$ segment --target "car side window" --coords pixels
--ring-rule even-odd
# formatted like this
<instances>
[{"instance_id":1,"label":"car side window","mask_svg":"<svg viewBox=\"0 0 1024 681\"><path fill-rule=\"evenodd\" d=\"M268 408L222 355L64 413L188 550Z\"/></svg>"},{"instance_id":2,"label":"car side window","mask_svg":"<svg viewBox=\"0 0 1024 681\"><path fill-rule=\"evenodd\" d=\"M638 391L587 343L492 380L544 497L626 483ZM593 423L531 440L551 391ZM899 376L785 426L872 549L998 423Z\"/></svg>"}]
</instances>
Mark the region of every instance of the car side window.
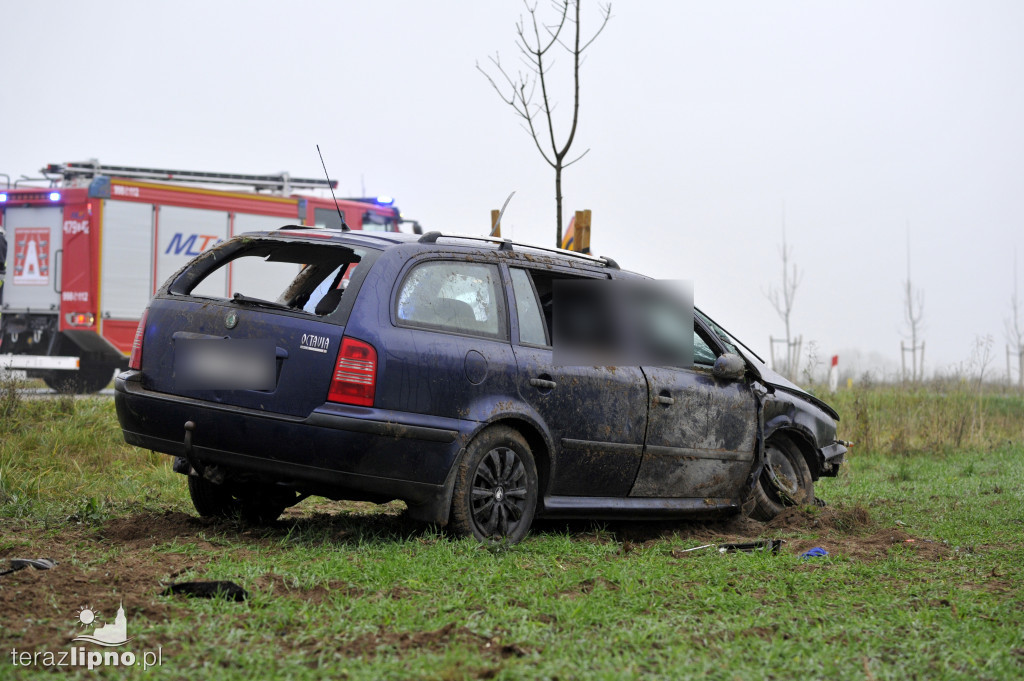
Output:
<instances>
[{"instance_id":1,"label":"car side window","mask_svg":"<svg viewBox=\"0 0 1024 681\"><path fill-rule=\"evenodd\" d=\"M529 280L528 284L532 284L538 306L540 329L530 332L536 340L543 334L545 341L537 344L550 346L554 344L555 331L554 310L554 286L556 281L592 279L592 277L583 277L565 273L542 270L509 268L513 272L521 272L523 277ZM520 328L521 342L533 342L522 339L524 331ZM515 282L515 275L513 275L513 287L519 286ZM524 323L520 322L521 327Z\"/></svg>"},{"instance_id":2,"label":"car side window","mask_svg":"<svg viewBox=\"0 0 1024 681\"><path fill-rule=\"evenodd\" d=\"M549 345L545 322L538 298L529 274L524 269L512 268L510 270L519 324L519 337L521 343L542 346Z\"/></svg>"},{"instance_id":3,"label":"car side window","mask_svg":"<svg viewBox=\"0 0 1024 681\"><path fill-rule=\"evenodd\" d=\"M447 261L427 261L414 267L406 277L398 294L396 316L399 324L494 338L507 338L504 318L504 309L501 303L499 274L496 266L478 263Z\"/></svg>"},{"instance_id":4,"label":"car side window","mask_svg":"<svg viewBox=\"0 0 1024 681\"><path fill-rule=\"evenodd\" d=\"M693 348L694 364L697 366L713 367L716 360L716 355L710 345L702 336L695 327L693 337Z\"/></svg>"}]
</instances>

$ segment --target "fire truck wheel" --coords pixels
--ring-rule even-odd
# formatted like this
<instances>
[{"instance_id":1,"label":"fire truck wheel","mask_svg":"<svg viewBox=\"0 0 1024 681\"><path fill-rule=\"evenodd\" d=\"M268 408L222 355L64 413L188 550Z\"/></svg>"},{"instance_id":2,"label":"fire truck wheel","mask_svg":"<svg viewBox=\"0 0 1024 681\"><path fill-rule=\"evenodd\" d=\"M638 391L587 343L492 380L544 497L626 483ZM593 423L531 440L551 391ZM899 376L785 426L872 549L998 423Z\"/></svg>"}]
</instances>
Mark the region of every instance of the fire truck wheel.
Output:
<instances>
[{"instance_id":1,"label":"fire truck wheel","mask_svg":"<svg viewBox=\"0 0 1024 681\"><path fill-rule=\"evenodd\" d=\"M89 394L97 392L104 388L111 382L116 367L109 365L87 364L83 362L81 368L77 371L56 371L42 377L48 387L60 393L69 394Z\"/></svg>"}]
</instances>

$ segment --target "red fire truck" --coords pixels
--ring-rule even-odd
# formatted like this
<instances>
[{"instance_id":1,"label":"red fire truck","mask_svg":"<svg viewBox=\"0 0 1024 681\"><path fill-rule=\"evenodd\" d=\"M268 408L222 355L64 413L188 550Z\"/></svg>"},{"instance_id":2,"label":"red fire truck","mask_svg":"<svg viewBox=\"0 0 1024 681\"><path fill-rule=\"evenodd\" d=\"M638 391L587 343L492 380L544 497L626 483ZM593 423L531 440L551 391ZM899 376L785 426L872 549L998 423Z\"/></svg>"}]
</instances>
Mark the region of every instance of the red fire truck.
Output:
<instances>
[{"instance_id":1,"label":"red fire truck","mask_svg":"<svg viewBox=\"0 0 1024 681\"><path fill-rule=\"evenodd\" d=\"M0 189L0 223L6 231L8 250L0 313L0 368L24 369L29 377L42 378L51 388L92 393L108 385L116 369L125 368L138 321L155 290L190 259L226 239L245 232L275 229L290 223L340 228L339 208L351 230L399 231L403 223L420 232L417 222L404 220L389 197L332 200L328 197L297 194L292 190L335 188L334 180L293 178L288 175L247 175L101 165L91 161L83 163L50 164L42 171L50 186ZM213 283L231 296L242 273ZM232 191L224 186L247 187Z\"/></svg>"}]
</instances>

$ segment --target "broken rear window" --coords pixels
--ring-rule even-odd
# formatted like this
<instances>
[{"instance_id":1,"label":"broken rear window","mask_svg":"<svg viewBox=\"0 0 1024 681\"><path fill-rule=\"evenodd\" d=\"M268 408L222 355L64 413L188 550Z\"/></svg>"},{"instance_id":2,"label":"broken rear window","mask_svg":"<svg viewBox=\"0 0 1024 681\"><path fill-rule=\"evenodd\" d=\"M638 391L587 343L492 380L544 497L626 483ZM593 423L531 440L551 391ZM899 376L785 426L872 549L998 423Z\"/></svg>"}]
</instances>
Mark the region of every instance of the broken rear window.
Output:
<instances>
[{"instance_id":1,"label":"broken rear window","mask_svg":"<svg viewBox=\"0 0 1024 681\"><path fill-rule=\"evenodd\" d=\"M244 304L302 312L321 316L329 314L336 309L355 272L368 256L368 249L354 249L338 245L269 240L243 239L230 241L199 258L184 269L170 287L170 292L174 294L235 301Z\"/></svg>"}]
</instances>

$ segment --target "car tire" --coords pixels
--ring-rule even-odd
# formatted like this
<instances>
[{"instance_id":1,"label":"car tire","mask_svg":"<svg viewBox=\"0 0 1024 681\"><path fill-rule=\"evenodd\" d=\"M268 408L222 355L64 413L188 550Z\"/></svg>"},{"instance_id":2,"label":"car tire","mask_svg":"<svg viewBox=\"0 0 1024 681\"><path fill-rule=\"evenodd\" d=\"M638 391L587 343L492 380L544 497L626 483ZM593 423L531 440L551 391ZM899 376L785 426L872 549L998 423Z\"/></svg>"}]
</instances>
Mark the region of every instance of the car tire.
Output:
<instances>
[{"instance_id":1,"label":"car tire","mask_svg":"<svg viewBox=\"0 0 1024 681\"><path fill-rule=\"evenodd\" d=\"M51 389L61 394L92 394L104 389L112 381L117 367L111 364L91 364L83 361L80 368L76 371L56 371L50 372L43 376L44 383Z\"/></svg>"},{"instance_id":2,"label":"car tire","mask_svg":"<svg viewBox=\"0 0 1024 681\"><path fill-rule=\"evenodd\" d=\"M272 499L270 494L262 495L256 489L242 496L228 484L215 484L201 477L188 475L188 486L191 499L196 510L201 517L228 518L241 517L247 524L260 525L274 522L288 506Z\"/></svg>"},{"instance_id":3,"label":"car tire","mask_svg":"<svg viewBox=\"0 0 1024 681\"><path fill-rule=\"evenodd\" d=\"M750 514L752 518L763 521L770 520L780 514L786 507L803 504L812 504L815 500L813 478L810 469L803 455L795 445L785 438L775 438L768 441L765 448L766 460L765 466L753 491L754 506Z\"/></svg>"},{"instance_id":4,"label":"car tire","mask_svg":"<svg viewBox=\"0 0 1024 681\"><path fill-rule=\"evenodd\" d=\"M493 426L478 434L470 444L459 466L452 499L451 528L456 535L473 537L485 544L517 543L527 535L535 514L538 496L538 477L535 463L528 443L519 432L508 426Z\"/></svg>"}]
</instances>

